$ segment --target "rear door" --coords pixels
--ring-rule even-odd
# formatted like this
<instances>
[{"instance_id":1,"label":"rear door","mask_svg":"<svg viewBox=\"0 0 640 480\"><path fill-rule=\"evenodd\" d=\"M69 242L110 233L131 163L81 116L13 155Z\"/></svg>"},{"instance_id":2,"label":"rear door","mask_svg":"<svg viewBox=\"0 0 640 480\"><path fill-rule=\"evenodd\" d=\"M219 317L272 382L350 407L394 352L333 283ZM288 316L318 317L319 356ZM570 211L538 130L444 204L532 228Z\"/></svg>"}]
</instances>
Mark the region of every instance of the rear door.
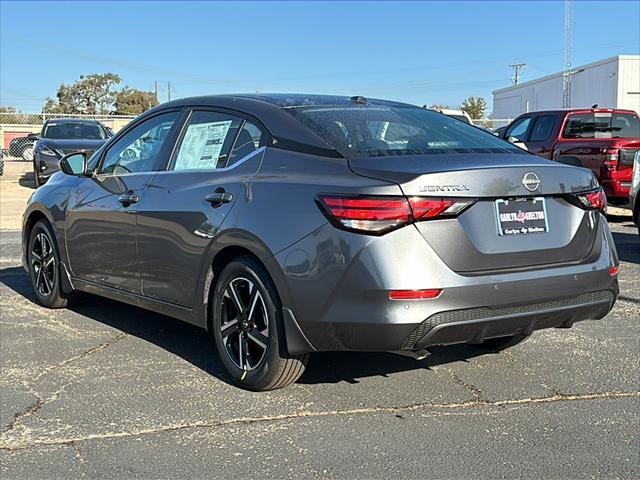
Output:
<instances>
[{"instance_id":1,"label":"rear door","mask_svg":"<svg viewBox=\"0 0 640 480\"><path fill-rule=\"evenodd\" d=\"M251 190L247 181L258 171L267 137L256 122L236 114L197 109L191 112L176 145L167 169L154 177L138 207L137 235L143 291L144 295L159 300L187 307L194 306L196 288L206 253L225 219L239 203L251 203Z\"/></svg>"},{"instance_id":2,"label":"rear door","mask_svg":"<svg viewBox=\"0 0 640 480\"><path fill-rule=\"evenodd\" d=\"M167 139L177 122L180 112L173 111L159 114L132 127L105 150L96 173L92 177L81 178L70 196L66 222L66 241L72 275L81 279L135 293L141 293L141 284L138 261L135 229L138 203L144 196L148 185L153 177L158 166L168 159Z\"/></svg>"}]
</instances>

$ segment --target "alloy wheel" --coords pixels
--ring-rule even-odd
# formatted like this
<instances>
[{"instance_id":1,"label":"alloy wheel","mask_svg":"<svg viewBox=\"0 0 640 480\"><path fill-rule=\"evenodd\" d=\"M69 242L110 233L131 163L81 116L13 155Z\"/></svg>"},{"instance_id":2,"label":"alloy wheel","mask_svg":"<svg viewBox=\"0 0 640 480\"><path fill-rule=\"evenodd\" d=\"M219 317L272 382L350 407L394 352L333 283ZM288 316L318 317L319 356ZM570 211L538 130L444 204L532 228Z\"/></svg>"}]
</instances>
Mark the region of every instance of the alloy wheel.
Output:
<instances>
[{"instance_id":1,"label":"alloy wheel","mask_svg":"<svg viewBox=\"0 0 640 480\"><path fill-rule=\"evenodd\" d=\"M235 366L244 371L253 370L260 365L266 354L269 342L269 319L264 299L257 284L253 281L244 277L237 277L230 281L224 290L222 302L222 309L219 327L225 351Z\"/></svg>"},{"instance_id":2,"label":"alloy wheel","mask_svg":"<svg viewBox=\"0 0 640 480\"><path fill-rule=\"evenodd\" d=\"M34 285L39 294L45 297L49 296L53 292L55 279L55 257L51 241L45 233L38 233L33 242L30 254L31 266L34 278Z\"/></svg>"}]
</instances>

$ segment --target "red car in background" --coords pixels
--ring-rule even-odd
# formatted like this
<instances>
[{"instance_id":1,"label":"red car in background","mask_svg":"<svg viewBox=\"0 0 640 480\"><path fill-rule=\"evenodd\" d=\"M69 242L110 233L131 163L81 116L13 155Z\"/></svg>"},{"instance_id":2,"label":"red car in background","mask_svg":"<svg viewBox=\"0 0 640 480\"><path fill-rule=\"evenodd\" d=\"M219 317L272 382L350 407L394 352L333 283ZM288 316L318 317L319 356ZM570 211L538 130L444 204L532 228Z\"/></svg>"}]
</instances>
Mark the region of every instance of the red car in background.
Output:
<instances>
[{"instance_id":1,"label":"red car in background","mask_svg":"<svg viewBox=\"0 0 640 480\"><path fill-rule=\"evenodd\" d=\"M585 167L591 169L597 177L605 191L609 203L616 205L624 205L628 203L632 177L635 152L640 150L640 120L636 112L628 110L593 108L595 109L558 110L531 112L519 116L500 133L501 137L515 143L524 143L530 153L562 163Z\"/></svg>"}]
</instances>

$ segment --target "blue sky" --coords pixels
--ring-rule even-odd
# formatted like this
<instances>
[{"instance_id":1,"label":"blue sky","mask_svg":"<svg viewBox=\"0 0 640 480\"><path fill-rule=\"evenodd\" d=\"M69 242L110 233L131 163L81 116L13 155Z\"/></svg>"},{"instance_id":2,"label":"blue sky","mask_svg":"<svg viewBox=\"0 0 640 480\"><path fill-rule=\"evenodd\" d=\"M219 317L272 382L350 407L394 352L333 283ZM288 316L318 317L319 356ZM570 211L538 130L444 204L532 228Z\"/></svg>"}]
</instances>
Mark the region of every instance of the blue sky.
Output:
<instances>
[{"instance_id":1,"label":"blue sky","mask_svg":"<svg viewBox=\"0 0 640 480\"><path fill-rule=\"evenodd\" d=\"M167 99L167 82L171 81L173 97L215 93L273 91L331 93L387 98L418 104L442 103L457 106L469 95L484 96L491 103L491 91L510 84L510 63L523 62L530 66L523 73L523 81L559 71L563 69L564 21L564 2L242 2L4 2L0 2L0 104L13 105L24 111L39 112L46 96L53 97L60 83L73 83L81 74L111 72L118 73L129 87L151 90L157 79L161 100ZM620 54L640 53L640 2L575 2L574 7L574 66Z\"/></svg>"}]
</instances>

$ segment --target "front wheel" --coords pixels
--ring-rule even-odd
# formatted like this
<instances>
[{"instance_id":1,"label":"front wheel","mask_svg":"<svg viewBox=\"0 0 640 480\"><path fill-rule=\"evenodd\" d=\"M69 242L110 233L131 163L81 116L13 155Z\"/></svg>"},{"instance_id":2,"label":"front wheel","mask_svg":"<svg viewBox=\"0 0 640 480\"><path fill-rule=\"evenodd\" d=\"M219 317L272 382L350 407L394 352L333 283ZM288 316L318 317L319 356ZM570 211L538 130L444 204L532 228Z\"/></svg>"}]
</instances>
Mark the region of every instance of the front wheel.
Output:
<instances>
[{"instance_id":1,"label":"front wheel","mask_svg":"<svg viewBox=\"0 0 640 480\"><path fill-rule=\"evenodd\" d=\"M264 268L253 257L245 256L233 261L222 270L215 285L212 306L212 331L220 357L234 383L246 389L257 391L271 390L284 387L296 381L303 374L309 355L290 355L286 350L281 305L275 286Z\"/></svg>"},{"instance_id":2,"label":"front wheel","mask_svg":"<svg viewBox=\"0 0 640 480\"><path fill-rule=\"evenodd\" d=\"M36 223L31 231L29 239L27 257L32 287L38 303L49 308L64 308L69 304L70 296L62 293L60 281L60 257L54 235L50 226L47 222L41 220Z\"/></svg>"},{"instance_id":3,"label":"front wheel","mask_svg":"<svg viewBox=\"0 0 640 480\"><path fill-rule=\"evenodd\" d=\"M34 165L33 169L34 177L34 185L36 189L42 185L43 183L39 175L38 170L36 167L35 162Z\"/></svg>"}]
</instances>

